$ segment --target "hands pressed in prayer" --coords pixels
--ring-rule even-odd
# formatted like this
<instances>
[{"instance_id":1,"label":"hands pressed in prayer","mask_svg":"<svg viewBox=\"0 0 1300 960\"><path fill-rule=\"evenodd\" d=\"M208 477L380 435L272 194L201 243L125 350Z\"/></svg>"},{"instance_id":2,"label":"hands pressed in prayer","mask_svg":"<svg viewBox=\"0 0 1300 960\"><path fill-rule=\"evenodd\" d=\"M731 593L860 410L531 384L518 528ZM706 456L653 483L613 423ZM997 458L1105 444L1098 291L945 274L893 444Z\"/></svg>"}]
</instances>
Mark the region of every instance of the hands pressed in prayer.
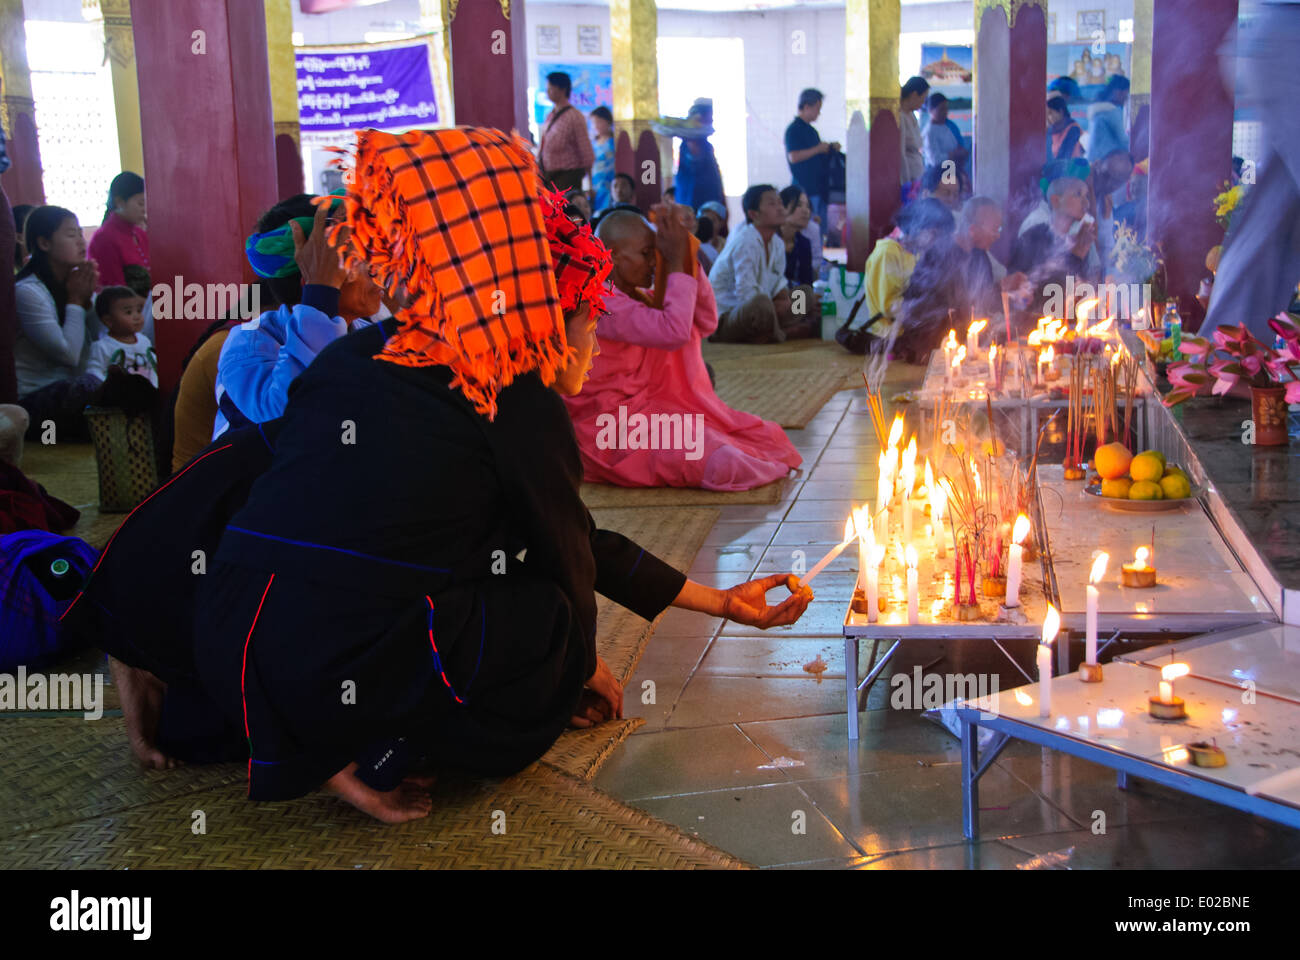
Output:
<instances>
[{"instance_id":1,"label":"hands pressed in prayer","mask_svg":"<svg viewBox=\"0 0 1300 960\"><path fill-rule=\"evenodd\" d=\"M656 247L667 265L669 272L684 272L686 253L689 247L688 233L683 215L675 204L664 203L655 205L652 209L655 219L656 234L655 239Z\"/></svg>"},{"instance_id":2,"label":"hands pressed in prayer","mask_svg":"<svg viewBox=\"0 0 1300 960\"><path fill-rule=\"evenodd\" d=\"M80 305L87 308L90 306L93 294L99 283L99 275L96 263L92 260L88 260L82 263L75 265L70 269L66 283L68 302Z\"/></svg>"},{"instance_id":3,"label":"hands pressed in prayer","mask_svg":"<svg viewBox=\"0 0 1300 960\"><path fill-rule=\"evenodd\" d=\"M342 252L350 240L345 229L337 242L332 244L327 235L332 224L328 214L329 208L326 204L316 207L311 235L305 238L301 226L296 222L290 221L295 248L295 259L301 272L303 285L314 284L341 288L349 276L350 270L343 265Z\"/></svg>"},{"instance_id":4,"label":"hands pressed in prayer","mask_svg":"<svg viewBox=\"0 0 1300 960\"><path fill-rule=\"evenodd\" d=\"M587 728L612 719L622 718L623 689L608 667L604 660L598 656L596 670L588 681L578 705L577 712L570 720L572 726L578 728Z\"/></svg>"},{"instance_id":5,"label":"hands pressed in prayer","mask_svg":"<svg viewBox=\"0 0 1300 960\"><path fill-rule=\"evenodd\" d=\"M1089 252L1097 238L1097 226L1095 222L1090 223L1084 221L1070 250L1076 256L1082 259L1087 257Z\"/></svg>"}]
</instances>

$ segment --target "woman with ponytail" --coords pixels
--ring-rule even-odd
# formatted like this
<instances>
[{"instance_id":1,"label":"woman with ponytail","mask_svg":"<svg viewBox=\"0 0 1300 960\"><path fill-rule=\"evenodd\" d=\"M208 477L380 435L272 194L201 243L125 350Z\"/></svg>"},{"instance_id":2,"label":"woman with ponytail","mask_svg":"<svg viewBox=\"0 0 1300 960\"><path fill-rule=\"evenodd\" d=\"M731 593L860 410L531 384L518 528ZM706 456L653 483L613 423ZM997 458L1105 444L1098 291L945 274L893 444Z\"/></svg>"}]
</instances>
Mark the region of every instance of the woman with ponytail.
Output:
<instances>
[{"instance_id":1,"label":"woman with ponytail","mask_svg":"<svg viewBox=\"0 0 1300 960\"><path fill-rule=\"evenodd\" d=\"M100 281L103 286L126 285L142 294L148 289L149 251L148 235L144 228L146 215L144 179L133 172L122 172L111 182L107 209L101 226L91 239L89 251L100 271Z\"/></svg>"}]
</instances>

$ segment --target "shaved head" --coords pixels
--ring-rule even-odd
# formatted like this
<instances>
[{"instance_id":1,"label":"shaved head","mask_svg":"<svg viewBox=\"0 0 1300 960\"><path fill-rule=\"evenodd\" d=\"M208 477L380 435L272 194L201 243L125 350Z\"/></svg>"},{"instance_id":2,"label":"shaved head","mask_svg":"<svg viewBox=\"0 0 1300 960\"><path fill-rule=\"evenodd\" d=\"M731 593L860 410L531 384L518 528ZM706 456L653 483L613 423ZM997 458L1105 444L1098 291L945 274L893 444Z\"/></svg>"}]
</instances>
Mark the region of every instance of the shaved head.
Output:
<instances>
[{"instance_id":1,"label":"shaved head","mask_svg":"<svg viewBox=\"0 0 1300 960\"><path fill-rule=\"evenodd\" d=\"M650 226L641 214L628 210L616 210L604 217L599 224L596 235L611 251L627 247L632 244L643 245L648 235L653 234Z\"/></svg>"},{"instance_id":2,"label":"shaved head","mask_svg":"<svg viewBox=\"0 0 1300 960\"><path fill-rule=\"evenodd\" d=\"M611 212L600 221L596 236L610 250L613 268L611 279L615 287L631 295L637 288L649 288L653 283L656 260L656 234L644 218L637 212L620 210Z\"/></svg>"}]
</instances>

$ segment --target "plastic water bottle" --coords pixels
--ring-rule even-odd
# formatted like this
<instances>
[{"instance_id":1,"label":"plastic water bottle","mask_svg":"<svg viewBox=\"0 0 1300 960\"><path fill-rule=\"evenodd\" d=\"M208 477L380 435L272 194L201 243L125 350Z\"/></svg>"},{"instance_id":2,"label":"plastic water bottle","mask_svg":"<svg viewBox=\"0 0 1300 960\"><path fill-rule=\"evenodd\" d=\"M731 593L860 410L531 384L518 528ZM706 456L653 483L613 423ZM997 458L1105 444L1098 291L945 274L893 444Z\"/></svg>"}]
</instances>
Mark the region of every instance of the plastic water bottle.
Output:
<instances>
[{"instance_id":1,"label":"plastic water bottle","mask_svg":"<svg viewBox=\"0 0 1300 960\"><path fill-rule=\"evenodd\" d=\"M1175 358L1179 356L1180 350L1182 327L1181 318L1176 301L1171 299L1167 303L1163 318L1163 333L1165 338L1172 341L1173 351Z\"/></svg>"}]
</instances>

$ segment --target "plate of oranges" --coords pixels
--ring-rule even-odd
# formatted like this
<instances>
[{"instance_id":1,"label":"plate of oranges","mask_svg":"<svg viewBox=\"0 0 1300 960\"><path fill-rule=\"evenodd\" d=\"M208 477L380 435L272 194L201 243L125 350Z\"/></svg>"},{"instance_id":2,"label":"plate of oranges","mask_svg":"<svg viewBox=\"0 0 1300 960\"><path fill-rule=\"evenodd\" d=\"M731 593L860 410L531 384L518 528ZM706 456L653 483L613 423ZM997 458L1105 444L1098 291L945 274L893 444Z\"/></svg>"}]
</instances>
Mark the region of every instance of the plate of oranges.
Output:
<instances>
[{"instance_id":1,"label":"plate of oranges","mask_svg":"<svg viewBox=\"0 0 1300 960\"><path fill-rule=\"evenodd\" d=\"M1134 455L1122 443L1114 442L1098 448L1094 458L1095 471L1101 482L1091 482L1084 489L1085 494L1109 502L1118 509L1142 512L1149 512L1175 509L1182 504L1195 501L1202 491L1201 487L1193 484L1188 473L1177 465L1167 463L1164 455L1158 451L1148 450Z\"/></svg>"}]
</instances>

